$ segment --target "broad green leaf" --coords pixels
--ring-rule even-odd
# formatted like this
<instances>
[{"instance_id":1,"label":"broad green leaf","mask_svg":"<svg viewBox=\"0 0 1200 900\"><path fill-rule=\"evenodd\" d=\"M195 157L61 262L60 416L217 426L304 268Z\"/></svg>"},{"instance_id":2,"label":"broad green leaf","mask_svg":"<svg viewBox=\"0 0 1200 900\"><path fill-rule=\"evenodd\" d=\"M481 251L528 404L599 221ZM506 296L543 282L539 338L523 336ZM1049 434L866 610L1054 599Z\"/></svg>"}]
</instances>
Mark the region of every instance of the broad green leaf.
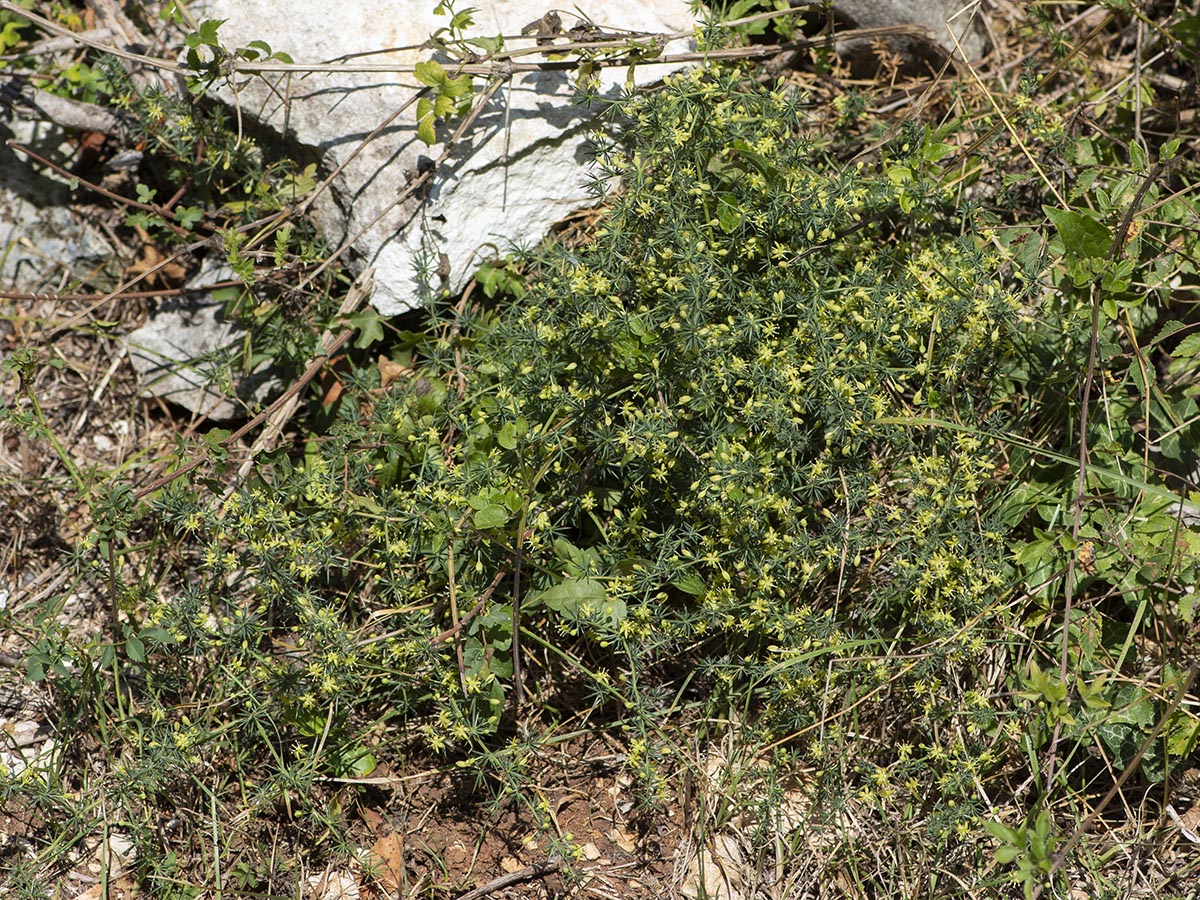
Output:
<instances>
[{"instance_id":1,"label":"broad green leaf","mask_svg":"<svg viewBox=\"0 0 1200 900\"><path fill-rule=\"evenodd\" d=\"M1006 844L1013 845L1019 844L1019 837L1017 832L1013 829L997 821L988 821L983 823L986 831L994 837Z\"/></svg>"},{"instance_id":2,"label":"broad green leaf","mask_svg":"<svg viewBox=\"0 0 1200 900\"><path fill-rule=\"evenodd\" d=\"M215 20L211 19L201 22L198 31L187 35L184 39L185 45L190 48L195 48L199 46L218 46L218 28L228 20L224 19Z\"/></svg>"},{"instance_id":3,"label":"broad green leaf","mask_svg":"<svg viewBox=\"0 0 1200 900\"><path fill-rule=\"evenodd\" d=\"M503 425L497 437L497 441L503 449L513 450L518 446L518 430L516 424L509 422Z\"/></svg>"},{"instance_id":4,"label":"broad green leaf","mask_svg":"<svg viewBox=\"0 0 1200 900\"><path fill-rule=\"evenodd\" d=\"M1012 862L1021 855L1022 851L1019 847L1009 844L1007 844L998 848L994 853L996 861L1002 864L1007 864Z\"/></svg>"},{"instance_id":5,"label":"broad green leaf","mask_svg":"<svg viewBox=\"0 0 1200 900\"><path fill-rule=\"evenodd\" d=\"M352 314L348 319L349 324L358 331L358 336L353 345L359 349L363 349L382 339L384 335L381 316L371 308Z\"/></svg>"},{"instance_id":6,"label":"broad green leaf","mask_svg":"<svg viewBox=\"0 0 1200 900\"><path fill-rule=\"evenodd\" d=\"M473 522L476 528L482 530L503 526L510 519L510 513L505 507L497 504L489 504L476 512L473 518Z\"/></svg>"},{"instance_id":7,"label":"broad green leaf","mask_svg":"<svg viewBox=\"0 0 1200 900\"><path fill-rule=\"evenodd\" d=\"M718 223L723 232L727 234L732 233L742 223L744 216L732 193L724 192L718 195L717 213Z\"/></svg>"},{"instance_id":8,"label":"broad green leaf","mask_svg":"<svg viewBox=\"0 0 1200 900\"><path fill-rule=\"evenodd\" d=\"M1111 231L1099 221L1095 214L1090 211L1066 210L1043 206L1044 211L1053 223L1066 251L1073 256L1091 259L1102 259L1109 253L1112 243Z\"/></svg>"},{"instance_id":9,"label":"broad green leaf","mask_svg":"<svg viewBox=\"0 0 1200 900\"><path fill-rule=\"evenodd\" d=\"M478 47L488 53L493 54L498 52L504 47L504 39L502 34L497 36L488 38L479 37L466 39L466 44L473 46Z\"/></svg>"},{"instance_id":10,"label":"broad green leaf","mask_svg":"<svg viewBox=\"0 0 1200 900\"><path fill-rule=\"evenodd\" d=\"M352 777L365 777L371 774L377 766L377 761L373 754L363 747L353 758L350 762L349 768L349 772Z\"/></svg>"},{"instance_id":11,"label":"broad green leaf","mask_svg":"<svg viewBox=\"0 0 1200 900\"><path fill-rule=\"evenodd\" d=\"M434 127L434 110L433 103L428 97L422 97L418 100L417 107L418 138L429 147L436 143L436 135Z\"/></svg>"},{"instance_id":12,"label":"broad green leaf","mask_svg":"<svg viewBox=\"0 0 1200 900\"><path fill-rule=\"evenodd\" d=\"M438 87L444 84L447 80L446 72L441 65L435 61L424 61L416 64L414 68L414 75L419 82L429 87Z\"/></svg>"},{"instance_id":13,"label":"broad green leaf","mask_svg":"<svg viewBox=\"0 0 1200 900\"><path fill-rule=\"evenodd\" d=\"M1172 716L1171 720L1164 729L1166 737L1168 754L1173 757L1180 758L1192 752L1200 738L1200 719L1183 710L1177 710Z\"/></svg>"},{"instance_id":14,"label":"broad green leaf","mask_svg":"<svg viewBox=\"0 0 1200 900\"><path fill-rule=\"evenodd\" d=\"M600 614L607 619L611 627L617 627L626 617L628 612L627 605L624 600L611 598L606 600L600 605L599 610Z\"/></svg>"},{"instance_id":15,"label":"broad green leaf","mask_svg":"<svg viewBox=\"0 0 1200 900\"><path fill-rule=\"evenodd\" d=\"M1159 343L1169 336L1186 327L1185 323L1175 320L1169 320L1161 326L1153 341L1142 345L1143 350Z\"/></svg>"},{"instance_id":16,"label":"broad green leaf","mask_svg":"<svg viewBox=\"0 0 1200 900\"><path fill-rule=\"evenodd\" d=\"M141 630L140 635L144 640L151 640L159 644L166 645L177 643L174 635L166 629L159 626L149 626Z\"/></svg>"},{"instance_id":17,"label":"broad green leaf","mask_svg":"<svg viewBox=\"0 0 1200 900\"><path fill-rule=\"evenodd\" d=\"M598 608L607 600L607 593L602 583L592 578L571 578L551 587L542 593L537 599L550 609L554 611L571 615L578 615L580 607L585 604Z\"/></svg>"},{"instance_id":18,"label":"broad green leaf","mask_svg":"<svg viewBox=\"0 0 1200 900\"><path fill-rule=\"evenodd\" d=\"M1129 150L1131 167L1134 172L1140 173L1145 172L1147 165L1146 155L1144 150L1136 140L1129 143Z\"/></svg>"},{"instance_id":19,"label":"broad green leaf","mask_svg":"<svg viewBox=\"0 0 1200 900\"><path fill-rule=\"evenodd\" d=\"M693 572L687 572L676 576L670 582L672 586L685 593L695 596L701 596L705 593L707 586L703 579L698 575Z\"/></svg>"},{"instance_id":20,"label":"broad green leaf","mask_svg":"<svg viewBox=\"0 0 1200 900\"><path fill-rule=\"evenodd\" d=\"M377 761L373 754L362 744L356 743L348 746L340 746L332 750L328 756L328 761L331 771L335 777L343 778L352 777L364 777L370 774L377 766Z\"/></svg>"},{"instance_id":21,"label":"broad green leaf","mask_svg":"<svg viewBox=\"0 0 1200 900\"><path fill-rule=\"evenodd\" d=\"M1183 339L1171 354L1172 358L1177 359L1190 359L1200 354L1200 333L1189 335Z\"/></svg>"},{"instance_id":22,"label":"broad green leaf","mask_svg":"<svg viewBox=\"0 0 1200 900\"><path fill-rule=\"evenodd\" d=\"M449 97L455 99L460 99L469 96L472 92L472 78L468 75L462 75L453 79L448 79L442 89L444 94Z\"/></svg>"}]
</instances>

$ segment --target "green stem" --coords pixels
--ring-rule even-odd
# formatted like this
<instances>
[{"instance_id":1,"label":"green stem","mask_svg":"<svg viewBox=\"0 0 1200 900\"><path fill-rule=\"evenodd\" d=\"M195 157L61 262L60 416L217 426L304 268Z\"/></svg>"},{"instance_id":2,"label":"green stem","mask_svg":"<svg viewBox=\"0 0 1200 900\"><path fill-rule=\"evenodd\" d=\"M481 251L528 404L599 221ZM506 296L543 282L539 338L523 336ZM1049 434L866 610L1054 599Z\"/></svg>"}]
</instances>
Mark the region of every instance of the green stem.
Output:
<instances>
[{"instance_id":1,"label":"green stem","mask_svg":"<svg viewBox=\"0 0 1200 900\"><path fill-rule=\"evenodd\" d=\"M60 461L74 482L77 490L82 495L87 494L87 488L82 475L66 450L50 427L31 385L22 377L22 386L26 396L30 402L40 428L47 438L54 449Z\"/></svg>"}]
</instances>

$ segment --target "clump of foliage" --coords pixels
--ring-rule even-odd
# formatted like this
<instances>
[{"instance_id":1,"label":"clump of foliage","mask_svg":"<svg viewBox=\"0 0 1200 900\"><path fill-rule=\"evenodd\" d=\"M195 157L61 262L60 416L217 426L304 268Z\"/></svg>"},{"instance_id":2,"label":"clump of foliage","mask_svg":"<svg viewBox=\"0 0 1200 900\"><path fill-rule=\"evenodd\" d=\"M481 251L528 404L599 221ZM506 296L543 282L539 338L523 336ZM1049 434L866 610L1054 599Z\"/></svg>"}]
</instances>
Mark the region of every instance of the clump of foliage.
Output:
<instances>
[{"instance_id":1,"label":"clump of foliage","mask_svg":"<svg viewBox=\"0 0 1200 900\"><path fill-rule=\"evenodd\" d=\"M519 755L494 750L522 693L547 715L561 679L583 680L641 736L630 760L652 802L664 786L653 738L666 706L699 702L714 715L748 707L761 737L813 761L840 757L847 729L864 727L905 746L905 790L915 802L939 778L952 824L969 819L972 785L960 773L979 769L996 716L977 674L981 655L1004 641L1004 537L984 512L996 458L992 435L1006 423L989 414L1008 390L997 369L1020 322L1020 302L997 274L1005 260L959 221L930 167L946 149L921 128L904 134L879 165L833 169L805 136L801 98L747 87L731 76L703 69L671 78L658 95L623 100L625 142L602 146L600 187L622 181L610 215L586 248L549 251L525 295L498 314L467 313L428 335L413 335L414 376L342 405L340 421L296 465L279 456L273 485L252 487L213 512L183 490L168 491L156 505L171 529L202 536L208 550L187 585L160 598L127 598L145 624L124 678L147 693L137 756L153 755L156 781L200 764L211 741L275 759L257 779L262 803L303 802L299 785L321 773L368 771L379 734L369 722L416 721L435 750L480 754L509 777ZM162 713L219 684L226 702L177 717ZM855 763L873 768L898 762L887 749ZM861 696L873 698L853 727L844 717Z\"/></svg>"},{"instance_id":2,"label":"clump of foliage","mask_svg":"<svg viewBox=\"0 0 1200 900\"><path fill-rule=\"evenodd\" d=\"M535 743L573 719L580 697L625 737L627 765L648 805L666 801L675 727L688 722L736 723L755 772L712 825L752 808L761 845L808 853L804 829L859 819L899 823L891 847L928 863L931 846L989 880L981 840L1031 896L1061 876L1081 798L1135 772L1164 783L1200 741L1187 665L1200 546L1195 534L1196 318L1182 301L1196 285L1186 167L1164 188L1176 145L1122 148L1072 134L1027 76L1013 102L1012 126L996 110L933 132L911 122L849 167L810 125L803 96L702 67L611 106L620 137L599 136L596 189L610 207L588 243L487 266L478 282L491 304L434 309L428 329L404 334L387 371L355 370L324 434L266 460L261 479L215 507L205 498L218 482L167 487L142 523L115 492L110 526L77 555L122 622L117 644L74 644L48 620L29 660L81 724L97 719L123 741L122 773L138 789L124 804L153 865L155 809L231 796L261 817L285 815L320 841L335 831L341 807L319 779L366 774L413 734L548 819L526 781ZM161 527L165 546L182 547L165 581L112 545ZM980 174L1011 140L1031 166L990 186ZM804 770L808 825L780 812L786 785ZM858 101L838 105L839 128L872 127ZM1046 202L1045 242L1019 205L1033 195ZM843 846L854 867L869 853L847 828ZM231 257L255 271L239 240L226 240ZM176 874L165 865L147 873L167 885Z\"/></svg>"}]
</instances>

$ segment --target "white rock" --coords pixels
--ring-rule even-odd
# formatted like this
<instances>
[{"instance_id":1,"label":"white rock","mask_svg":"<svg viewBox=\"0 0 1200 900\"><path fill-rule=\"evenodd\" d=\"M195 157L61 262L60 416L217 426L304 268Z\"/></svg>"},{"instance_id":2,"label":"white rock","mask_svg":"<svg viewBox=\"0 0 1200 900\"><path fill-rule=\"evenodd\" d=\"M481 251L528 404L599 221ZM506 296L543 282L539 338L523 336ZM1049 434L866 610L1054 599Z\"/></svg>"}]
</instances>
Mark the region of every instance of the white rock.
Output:
<instances>
[{"instance_id":1,"label":"white rock","mask_svg":"<svg viewBox=\"0 0 1200 900\"><path fill-rule=\"evenodd\" d=\"M919 26L928 33L930 40L941 46L948 54L964 56L968 59L979 58L984 48L983 31L979 21L979 0L835 0L834 7L838 15L856 28L872 28L906 24ZM895 49L903 53L916 50L908 41L900 41Z\"/></svg>"},{"instance_id":2,"label":"white rock","mask_svg":"<svg viewBox=\"0 0 1200 900\"><path fill-rule=\"evenodd\" d=\"M341 60L344 67L331 72L276 73L240 80L237 94L227 87L217 94L247 118L262 123L301 146L298 158L319 157L325 174L343 166L328 195L318 200L313 213L332 244L353 243L352 269L375 267L373 306L387 316L421 305L420 259L437 287L457 293L481 263L516 246L538 243L552 224L593 201L587 193L587 134L595 120L573 102L573 71L521 73L500 89L437 172L426 202L411 198L389 210L425 160L437 159L443 146L427 147L417 138L415 104L399 114L382 134L363 147L362 140L414 97L422 85L410 73L353 70L356 64L407 66L436 57L425 45L430 35L449 24L446 17L434 15L435 0L343 0L332 17L326 0L291 0L282 16L278 0L205 0L199 7L205 17L226 20L219 29L220 43L231 49L262 40L302 65ZM837 0L839 16L859 27L917 23L945 48L954 48L945 24L951 18L968 57L978 55L983 43L972 14L978 0ZM563 32L587 21L607 32L689 35L697 23L687 0L583 0L560 13ZM458 7L478 6L470 36L506 35L506 50L536 47L536 35L519 35L548 12L545 0L462 0ZM601 70L602 91L608 98L621 93L628 70L619 66ZM639 86L658 80L677 66L643 63L634 74ZM667 55L689 48L689 37L666 45ZM438 138L445 140L455 125L439 127ZM545 60L536 54L518 61Z\"/></svg>"},{"instance_id":3,"label":"white rock","mask_svg":"<svg viewBox=\"0 0 1200 900\"><path fill-rule=\"evenodd\" d=\"M328 872L324 874L309 876L307 883L309 890L305 895L313 900L358 900L361 895L357 880L349 873L338 873Z\"/></svg>"},{"instance_id":4,"label":"white rock","mask_svg":"<svg viewBox=\"0 0 1200 900\"><path fill-rule=\"evenodd\" d=\"M344 69L329 73L273 75L251 79L235 97L226 89L221 98L238 104L242 114L264 123L321 155L325 173L346 164L334 185L334 195L317 202L316 217L330 242L353 241L356 267L375 266L373 305L381 314L397 314L421 304L416 264L421 255L436 269L443 253L449 269L443 286L453 292L462 288L479 264L518 245L538 242L553 223L592 202L586 191L587 134L594 120L573 102L573 71L518 74L492 98L469 132L438 171L426 205L412 199L384 213L418 168L418 157L436 158L442 147L428 147L417 138L415 105L402 112L386 131L359 152L362 140L422 87L410 73L353 72L354 62L410 65L433 58L433 51L420 48L448 19L433 14L434 0L347 0L337 5L335 19L325 0L292 0L282 16L278 0L205 0L203 16L227 20L218 31L222 44L234 48L260 39L300 63L317 63L373 51L388 51L347 60ZM560 13L564 32L579 23L579 10L604 30L689 34L695 23L685 0L585 0ZM464 0L459 7L478 6L472 36L507 35L506 48L536 47L534 35L519 37L522 29L548 12L545 0ZM615 67L601 71L603 93L615 97L626 80L627 68ZM635 71L638 84L658 81L671 67L647 63ZM667 53L688 49L687 39L668 45ZM443 141L455 126L437 132Z\"/></svg>"},{"instance_id":5,"label":"white rock","mask_svg":"<svg viewBox=\"0 0 1200 900\"><path fill-rule=\"evenodd\" d=\"M245 334L244 329L223 320L223 305L210 300L170 299L162 304L143 327L125 337L131 363L138 375L143 395L162 398L215 421L227 421L246 414L254 403L261 402L279 388L278 380L263 366L247 376L242 376L237 366L222 370L217 363L221 351L234 346ZM225 264L206 261L199 272L186 283L189 288L199 288L229 280L234 274ZM230 397L222 389L228 385L234 389Z\"/></svg>"},{"instance_id":6,"label":"white rock","mask_svg":"<svg viewBox=\"0 0 1200 900\"><path fill-rule=\"evenodd\" d=\"M0 121L0 289L45 292L72 287L72 276L93 271L117 253L110 242L73 210L74 197L67 180L4 144L4 139L11 139L51 159L67 162L75 149L65 141L63 130L51 123L14 118L11 122ZM82 188L77 196L86 197Z\"/></svg>"}]
</instances>

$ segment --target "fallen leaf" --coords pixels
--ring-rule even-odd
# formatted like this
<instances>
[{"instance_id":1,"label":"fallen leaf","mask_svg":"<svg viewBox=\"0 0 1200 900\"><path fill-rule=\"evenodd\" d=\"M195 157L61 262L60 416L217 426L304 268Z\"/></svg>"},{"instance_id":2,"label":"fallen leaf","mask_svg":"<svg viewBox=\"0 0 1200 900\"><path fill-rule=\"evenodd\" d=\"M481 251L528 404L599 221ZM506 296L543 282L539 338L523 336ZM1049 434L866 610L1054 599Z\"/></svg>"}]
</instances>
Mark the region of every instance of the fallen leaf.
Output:
<instances>
[{"instance_id":1,"label":"fallen leaf","mask_svg":"<svg viewBox=\"0 0 1200 900\"><path fill-rule=\"evenodd\" d=\"M378 368L380 373L381 383L381 387L386 388L394 381L402 377L413 374L413 370L381 355L378 360Z\"/></svg>"},{"instance_id":2,"label":"fallen leaf","mask_svg":"<svg viewBox=\"0 0 1200 900\"><path fill-rule=\"evenodd\" d=\"M636 849L636 836L631 833L621 825L616 825L608 835L621 849L627 853L634 853Z\"/></svg>"},{"instance_id":3,"label":"fallen leaf","mask_svg":"<svg viewBox=\"0 0 1200 900\"><path fill-rule=\"evenodd\" d=\"M134 900L138 895L138 889L137 884L131 876L125 875L107 884L107 895L110 900ZM76 896L76 900L103 900L105 893L105 885L101 881Z\"/></svg>"},{"instance_id":4,"label":"fallen leaf","mask_svg":"<svg viewBox=\"0 0 1200 900\"><path fill-rule=\"evenodd\" d=\"M381 835L384 833L384 820L382 816L372 809L365 807L361 809L361 814L364 821L374 834Z\"/></svg>"},{"instance_id":5,"label":"fallen leaf","mask_svg":"<svg viewBox=\"0 0 1200 900\"><path fill-rule=\"evenodd\" d=\"M128 267L125 273L126 277L133 276L144 277L147 283L160 285L180 281L186 276L186 268L172 257L164 256L147 232L140 226L135 226L135 230L142 245L139 259Z\"/></svg>"},{"instance_id":6,"label":"fallen leaf","mask_svg":"<svg viewBox=\"0 0 1200 900\"><path fill-rule=\"evenodd\" d=\"M392 833L378 839L370 850L368 864L370 874L388 894L394 894L404 881L404 848L402 836Z\"/></svg>"}]
</instances>

